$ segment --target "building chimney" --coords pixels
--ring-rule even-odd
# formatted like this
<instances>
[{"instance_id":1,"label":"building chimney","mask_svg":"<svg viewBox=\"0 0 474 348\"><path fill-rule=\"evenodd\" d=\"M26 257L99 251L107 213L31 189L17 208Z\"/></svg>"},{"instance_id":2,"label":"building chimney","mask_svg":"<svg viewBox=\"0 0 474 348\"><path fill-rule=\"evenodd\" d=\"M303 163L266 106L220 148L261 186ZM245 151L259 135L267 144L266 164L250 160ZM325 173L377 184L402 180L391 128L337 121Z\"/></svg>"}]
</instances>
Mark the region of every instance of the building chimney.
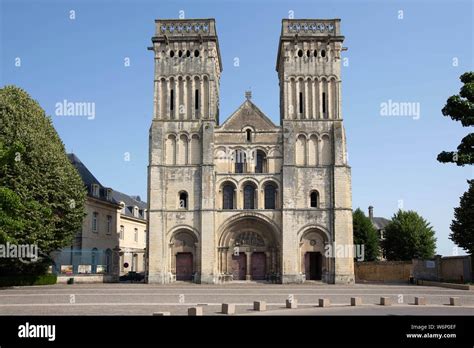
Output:
<instances>
[{"instance_id":1,"label":"building chimney","mask_svg":"<svg viewBox=\"0 0 474 348\"><path fill-rule=\"evenodd\" d=\"M372 222L373 220L373 206L369 206L368 209L369 214L369 218Z\"/></svg>"}]
</instances>

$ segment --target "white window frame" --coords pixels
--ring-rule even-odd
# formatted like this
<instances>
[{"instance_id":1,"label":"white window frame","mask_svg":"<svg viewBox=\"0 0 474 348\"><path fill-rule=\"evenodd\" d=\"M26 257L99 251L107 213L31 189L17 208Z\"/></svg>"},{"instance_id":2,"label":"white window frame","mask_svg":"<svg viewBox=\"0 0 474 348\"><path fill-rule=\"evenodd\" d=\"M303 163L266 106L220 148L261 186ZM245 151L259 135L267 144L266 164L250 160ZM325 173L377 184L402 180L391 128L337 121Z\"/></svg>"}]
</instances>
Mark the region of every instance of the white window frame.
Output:
<instances>
[{"instance_id":1,"label":"white window frame","mask_svg":"<svg viewBox=\"0 0 474 348\"><path fill-rule=\"evenodd\" d=\"M92 184L92 195L95 197L99 197L100 195L100 189L99 185L95 184Z\"/></svg>"},{"instance_id":2,"label":"white window frame","mask_svg":"<svg viewBox=\"0 0 474 348\"><path fill-rule=\"evenodd\" d=\"M98 233L98 220L99 213L97 212L93 212L92 217L92 232L97 233Z\"/></svg>"},{"instance_id":3,"label":"white window frame","mask_svg":"<svg viewBox=\"0 0 474 348\"><path fill-rule=\"evenodd\" d=\"M109 235L111 234L112 228L112 217L111 215L107 215L107 227L106 234Z\"/></svg>"}]
</instances>

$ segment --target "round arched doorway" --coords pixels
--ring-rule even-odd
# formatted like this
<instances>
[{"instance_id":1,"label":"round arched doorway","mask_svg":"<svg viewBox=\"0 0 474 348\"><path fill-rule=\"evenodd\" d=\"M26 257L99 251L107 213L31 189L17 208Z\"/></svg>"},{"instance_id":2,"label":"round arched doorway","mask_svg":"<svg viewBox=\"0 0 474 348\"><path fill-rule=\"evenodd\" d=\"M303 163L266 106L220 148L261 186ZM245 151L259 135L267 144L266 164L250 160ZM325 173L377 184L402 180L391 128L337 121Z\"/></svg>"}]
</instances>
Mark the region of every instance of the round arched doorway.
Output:
<instances>
[{"instance_id":1,"label":"round arched doorway","mask_svg":"<svg viewBox=\"0 0 474 348\"><path fill-rule=\"evenodd\" d=\"M280 273L280 243L277 229L270 222L265 220L258 216L253 215L249 216L246 215L233 219L223 226L220 235L218 251L218 269L222 279L229 280L252 280L259 281L276 279Z\"/></svg>"},{"instance_id":2,"label":"round arched doorway","mask_svg":"<svg viewBox=\"0 0 474 348\"><path fill-rule=\"evenodd\" d=\"M325 247L328 242L327 234L318 228L310 228L303 233L300 239L300 254L299 252L300 260L299 262L300 266L300 271L304 276L303 280L327 281L329 272L331 267L330 260L325 254Z\"/></svg>"},{"instance_id":3,"label":"round arched doorway","mask_svg":"<svg viewBox=\"0 0 474 348\"><path fill-rule=\"evenodd\" d=\"M197 253L198 250L197 245L198 241L193 232L185 229L181 229L173 233L169 246L170 248L170 269L176 281L191 281L195 280L195 276L199 268L198 261L199 259Z\"/></svg>"}]
</instances>

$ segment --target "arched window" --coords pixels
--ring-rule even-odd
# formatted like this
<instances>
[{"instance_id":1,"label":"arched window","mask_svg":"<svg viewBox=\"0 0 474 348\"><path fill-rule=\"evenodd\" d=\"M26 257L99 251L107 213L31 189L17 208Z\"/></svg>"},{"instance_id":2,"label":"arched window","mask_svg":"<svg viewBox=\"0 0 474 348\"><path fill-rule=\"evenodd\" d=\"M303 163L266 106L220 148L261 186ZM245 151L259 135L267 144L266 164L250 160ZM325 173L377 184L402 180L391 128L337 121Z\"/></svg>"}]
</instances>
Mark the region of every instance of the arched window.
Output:
<instances>
[{"instance_id":1,"label":"arched window","mask_svg":"<svg viewBox=\"0 0 474 348\"><path fill-rule=\"evenodd\" d=\"M310 195L310 207L317 208L319 204L319 195L317 191L312 191Z\"/></svg>"},{"instance_id":2,"label":"arched window","mask_svg":"<svg viewBox=\"0 0 474 348\"><path fill-rule=\"evenodd\" d=\"M234 161L235 163L235 173L244 173L245 170L246 172L247 162L247 158L246 153L242 150L239 150L235 151Z\"/></svg>"},{"instance_id":3,"label":"arched window","mask_svg":"<svg viewBox=\"0 0 474 348\"><path fill-rule=\"evenodd\" d=\"M251 141L251 131L252 130L248 129L246 131L246 141L249 142Z\"/></svg>"},{"instance_id":4,"label":"arched window","mask_svg":"<svg viewBox=\"0 0 474 348\"><path fill-rule=\"evenodd\" d=\"M234 188L232 185L228 184L225 184L223 188L223 209L234 209Z\"/></svg>"},{"instance_id":5,"label":"arched window","mask_svg":"<svg viewBox=\"0 0 474 348\"><path fill-rule=\"evenodd\" d=\"M187 192L183 191L179 193L179 208L182 209L188 209L188 196Z\"/></svg>"},{"instance_id":6,"label":"arched window","mask_svg":"<svg viewBox=\"0 0 474 348\"><path fill-rule=\"evenodd\" d=\"M252 185L248 184L244 187L244 209L255 209L255 189Z\"/></svg>"},{"instance_id":7,"label":"arched window","mask_svg":"<svg viewBox=\"0 0 474 348\"><path fill-rule=\"evenodd\" d=\"M260 150L257 150L256 160L255 173L263 173L267 171L266 166L266 156L264 152Z\"/></svg>"},{"instance_id":8,"label":"arched window","mask_svg":"<svg viewBox=\"0 0 474 348\"><path fill-rule=\"evenodd\" d=\"M276 209L276 186L273 184L267 184L265 187L264 192L265 198L264 196L265 202L264 200L265 209Z\"/></svg>"}]
</instances>

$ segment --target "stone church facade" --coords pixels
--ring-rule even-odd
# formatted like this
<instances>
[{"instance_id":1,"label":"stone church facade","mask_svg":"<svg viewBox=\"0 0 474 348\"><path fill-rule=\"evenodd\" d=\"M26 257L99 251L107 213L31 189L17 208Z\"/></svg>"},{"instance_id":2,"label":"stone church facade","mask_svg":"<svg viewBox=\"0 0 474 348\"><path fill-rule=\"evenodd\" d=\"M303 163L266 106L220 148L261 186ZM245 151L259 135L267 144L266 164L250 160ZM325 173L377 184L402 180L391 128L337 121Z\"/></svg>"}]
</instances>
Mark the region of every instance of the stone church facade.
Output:
<instances>
[{"instance_id":1,"label":"stone church facade","mask_svg":"<svg viewBox=\"0 0 474 348\"><path fill-rule=\"evenodd\" d=\"M149 136L147 278L149 283L168 283L178 280L190 280L200 283L220 283L226 281L270 280L285 283L299 283L310 280L345 284L355 282L352 252L340 255L326 253L335 245L352 246L351 173L347 163L345 134L341 111L341 54L344 37L340 34L340 19L283 20L276 65L280 87L280 124L276 125L253 103L249 91L240 107L223 123L219 122L219 89L222 64L214 19L189 20L156 20L156 35L152 37L155 67L154 90L154 112Z\"/></svg>"}]
</instances>

